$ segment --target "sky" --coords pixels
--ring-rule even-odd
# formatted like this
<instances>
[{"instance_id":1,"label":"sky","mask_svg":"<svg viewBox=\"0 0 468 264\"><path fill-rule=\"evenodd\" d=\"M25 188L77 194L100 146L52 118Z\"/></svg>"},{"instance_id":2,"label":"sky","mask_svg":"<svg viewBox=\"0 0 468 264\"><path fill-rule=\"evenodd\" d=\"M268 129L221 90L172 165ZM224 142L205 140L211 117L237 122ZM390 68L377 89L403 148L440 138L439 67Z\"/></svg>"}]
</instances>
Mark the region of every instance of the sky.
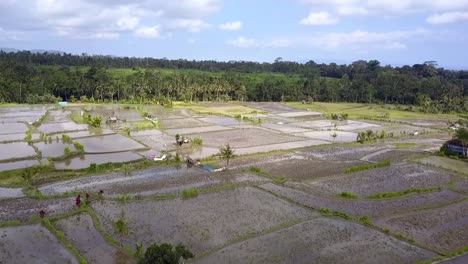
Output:
<instances>
[{"instance_id":1,"label":"sky","mask_svg":"<svg viewBox=\"0 0 468 264\"><path fill-rule=\"evenodd\" d=\"M83 53L119 56L228 61L237 60L272 62L278 57L291 61L306 62L312 59L316 62L345 64L358 60L378 59L382 65L390 64L395 66L410 65L427 61L437 61L440 67L455 69L468 69L468 0L164 0L0 0L0 47L30 50L34 49L57 50L77 54Z\"/></svg>"}]
</instances>

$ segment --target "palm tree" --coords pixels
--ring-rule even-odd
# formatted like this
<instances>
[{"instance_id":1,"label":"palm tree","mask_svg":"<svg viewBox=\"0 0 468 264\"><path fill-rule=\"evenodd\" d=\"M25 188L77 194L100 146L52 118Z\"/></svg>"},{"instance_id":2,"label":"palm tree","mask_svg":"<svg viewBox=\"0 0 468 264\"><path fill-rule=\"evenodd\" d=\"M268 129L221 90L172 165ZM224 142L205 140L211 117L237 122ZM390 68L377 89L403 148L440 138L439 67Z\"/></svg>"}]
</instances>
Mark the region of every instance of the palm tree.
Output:
<instances>
[{"instance_id":1,"label":"palm tree","mask_svg":"<svg viewBox=\"0 0 468 264\"><path fill-rule=\"evenodd\" d=\"M224 146L220 148L220 155L222 159L226 160L226 169L229 165L229 160L235 156L234 153L234 151L228 143Z\"/></svg>"}]
</instances>

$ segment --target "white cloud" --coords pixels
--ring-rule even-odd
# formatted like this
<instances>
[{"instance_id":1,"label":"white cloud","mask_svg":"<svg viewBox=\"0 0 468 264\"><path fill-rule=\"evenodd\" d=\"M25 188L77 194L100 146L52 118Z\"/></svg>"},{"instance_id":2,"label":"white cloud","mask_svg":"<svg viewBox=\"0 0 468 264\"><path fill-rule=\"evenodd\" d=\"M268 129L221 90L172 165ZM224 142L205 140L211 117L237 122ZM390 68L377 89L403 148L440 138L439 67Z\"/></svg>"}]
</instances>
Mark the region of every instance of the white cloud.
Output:
<instances>
[{"instance_id":1,"label":"white cloud","mask_svg":"<svg viewBox=\"0 0 468 264\"><path fill-rule=\"evenodd\" d=\"M135 35L142 38L159 38L161 33L161 30L159 25L155 25L157 26L143 27L141 27L137 29L136 28Z\"/></svg>"},{"instance_id":2,"label":"white cloud","mask_svg":"<svg viewBox=\"0 0 468 264\"><path fill-rule=\"evenodd\" d=\"M311 12L308 16L300 21L301 24L306 25L315 25L313 26L320 25L330 25L338 23L338 19L333 17L327 12L321 12L313 13Z\"/></svg>"},{"instance_id":3,"label":"white cloud","mask_svg":"<svg viewBox=\"0 0 468 264\"><path fill-rule=\"evenodd\" d=\"M439 14L434 15L427 18L426 20L428 23L435 24L445 24L459 22L468 21L468 11L466 12L450 12Z\"/></svg>"},{"instance_id":4,"label":"white cloud","mask_svg":"<svg viewBox=\"0 0 468 264\"><path fill-rule=\"evenodd\" d=\"M285 38L281 38L268 40L257 40L257 39L242 37L242 36L235 39L226 41L227 45L239 48L282 48L291 47L294 43L290 40Z\"/></svg>"},{"instance_id":5,"label":"white cloud","mask_svg":"<svg viewBox=\"0 0 468 264\"><path fill-rule=\"evenodd\" d=\"M405 42L409 42L417 40L421 41L427 37L432 35L432 32L424 29L414 29L416 30L400 31L376 32L363 31L359 30L343 33L317 33L307 36L295 36L276 38L268 40L261 40L252 38L240 37L236 39L227 41L227 45L240 48L284 48L288 47L301 48L312 48L327 51L340 52L344 52L348 50L360 51L369 50L399 50L408 48Z\"/></svg>"},{"instance_id":6,"label":"white cloud","mask_svg":"<svg viewBox=\"0 0 468 264\"><path fill-rule=\"evenodd\" d=\"M300 0L313 10L323 10L332 15L341 16L377 16L386 18L417 13L421 14L425 14L438 13L427 19L428 23L446 23L457 22L466 20L465 16L468 11L468 0L371 0L373 1L365 0ZM326 15L322 15L325 22L326 20ZM437 14L442 12L441 16Z\"/></svg>"},{"instance_id":7,"label":"white cloud","mask_svg":"<svg viewBox=\"0 0 468 264\"><path fill-rule=\"evenodd\" d=\"M9 31L5 30L4 29L0 27L0 40L23 40L25 39L25 35L24 32L13 31Z\"/></svg>"},{"instance_id":8,"label":"white cloud","mask_svg":"<svg viewBox=\"0 0 468 264\"><path fill-rule=\"evenodd\" d=\"M211 25L204 22L203 20L199 19L177 19L173 21L172 21L169 26L172 29L184 29L189 31L195 33L202 31L203 29L211 27Z\"/></svg>"},{"instance_id":9,"label":"white cloud","mask_svg":"<svg viewBox=\"0 0 468 264\"><path fill-rule=\"evenodd\" d=\"M126 34L140 35L143 29L153 28L153 32L146 35L157 35L152 25L160 25L159 31L171 31L186 30L192 32L198 32L209 27L205 21L207 17L220 10L221 0L89 0L21 0L0 0L0 25L8 25L8 30L34 31L58 35L67 38L85 37L112 38Z\"/></svg>"},{"instance_id":10,"label":"white cloud","mask_svg":"<svg viewBox=\"0 0 468 264\"><path fill-rule=\"evenodd\" d=\"M241 29L243 25L241 21L237 21L233 22L227 22L223 24L219 25L219 29L229 31L236 31Z\"/></svg>"},{"instance_id":11,"label":"white cloud","mask_svg":"<svg viewBox=\"0 0 468 264\"><path fill-rule=\"evenodd\" d=\"M187 43L192 44L196 43L196 39L190 38L188 40L187 38Z\"/></svg>"},{"instance_id":12,"label":"white cloud","mask_svg":"<svg viewBox=\"0 0 468 264\"><path fill-rule=\"evenodd\" d=\"M337 33L317 34L310 40L310 44L319 47L324 47L329 49L352 48L361 48L373 46L373 47L392 48L405 48L406 46L401 42L403 41L422 36L429 35L429 31L422 29L418 29L410 31L400 31L378 32L373 32L357 30L347 33Z\"/></svg>"},{"instance_id":13,"label":"white cloud","mask_svg":"<svg viewBox=\"0 0 468 264\"><path fill-rule=\"evenodd\" d=\"M243 48L254 48L259 47L260 43L257 40L243 37L238 37L238 38L234 40L230 40L226 42L229 45L234 47Z\"/></svg>"},{"instance_id":14,"label":"white cloud","mask_svg":"<svg viewBox=\"0 0 468 264\"><path fill-rule=\"evenodd\" d=\"M119 28L123 30L132 30L136 28L136 26L138 26L140 18L133 16L125 16L120 18L119 18L116 23Z\"/></svg>"}]
</instances>

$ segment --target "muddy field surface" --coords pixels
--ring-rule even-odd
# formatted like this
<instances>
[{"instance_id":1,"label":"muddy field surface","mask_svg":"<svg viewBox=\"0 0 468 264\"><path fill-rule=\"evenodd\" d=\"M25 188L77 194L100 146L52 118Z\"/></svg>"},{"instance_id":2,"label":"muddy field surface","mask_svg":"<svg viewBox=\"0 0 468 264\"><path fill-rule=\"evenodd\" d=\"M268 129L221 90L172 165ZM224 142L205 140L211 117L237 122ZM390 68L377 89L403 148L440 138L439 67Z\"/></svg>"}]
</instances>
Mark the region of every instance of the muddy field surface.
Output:
<instances>
[{"instance_id":1,"label":"muddy field surface","mask_svg":"<svg viewBox=\"0 0 468 264\"><path fill-rule=\"evenodd\" d=\"M374 200L366 200L326 197L313 194L286 187L279 186L274 184L268 183L259 187L263 189L293 200L301 204L317 208L328 208L332 210L344 212L353 216L368 216L373 217L411 211L416 209L427 208L432 208L454 202L463 200L465 196L461 194L447 190L443 190L439 192L428 193L404 196L386 199Z\"/></svg>"},{"instance_id":2,"label":"muddy field surface","mask_svg":"<svg viewBox=\"0 0 468 264\"><path fill-rule=\"evenodd\" d=\"M64 233L65 238L73 244L73 245L89 263L118 263L122 264L127 263L137 263L133 258L128 256L121 250L109 245L100 233L95 228L91 217L87 214L80 214L57 221L53 223L55 228Z\"/></svg>"},{"instance_id":3,"label":"muddy field surface","mask_svg":"<svg viewBox=\"0 0 468 264\"><path fill-rule=\"evenodd\" d=\"M0 263L16 263L20 264L29 263L78 263L75 257L64 247L60 243L56 237L50 231L39 224L34 224L36 225L0 228Z\"/></svg>"},{"instance_id":4,"label":"muddy field surface","mask_svg":"<svg viewBox=\"0 0 468 264\"><path fill-rule=\"evenodd\" d=\"M92 205L103 223L104 228L116 238L119 236L115 233L113 224L118 218L123 210L129 225L130 234L124 240L125 245L132 245L136 242L143 242L146 246L157 241L164 241L172 243L183 242L195 255L242 236L253 233L258 233L276 226L301 219L308 219L319 215L308 210L290 204L267 193L249 187L239 189L200 195L198 197L187 200L177 199L158 201L130 202L126 203L110 202L103 201L97 202Z\"/></svg>"},{"instance_id":5,"label":"muddy field surface","mask_svg":"<svg viewBox=\"0 0 468 264\"><path fill-rule=\"evenodd\" d=\"M179 119L172 119L160 120L161 125L163 129L168 129L187 128L205 126L213 125L212 124L206 123L194 118L183 118Z\"/></svg>"},{"instance_id":6,"label":"muddy field surface","mask_svg":"<svg viewBox=\"0 0 468 264\"><path fill-rule=\"evenodd\" d=\"M125 175L121 173L109 174L91 177L81 178L55 183L42 186L38 189L45 194L60 194L65 192L80 191L98 192L100 190L104 190L106 194L108 193L112 193L114 187L123 186L120 188L129 188L130 185L147 184L151 182L157 182L168 179L180 177L193 177L199 175L207 174L208 172L202 169L194 167L190 169L185 166L175 167L163 167L150 169L141 171L131 172L130 175Z\"/></svg>"},{"instance_id":7,"label":"muddy field surface","mask_svg":"<svg viewBox=\"0 0 468 264\"><path fill-rule=\"evenodd\" d=\"M286 124L265 123L264 123L262 126L263 127L281 132L282 133L299 133L309 131L309 129L297 127L295 126L290 126Z\"/></svg>"},{"instance_id":8,"label":"muddy field surface","mask_svg":"<svg viewBox=\"0 0 468 264\"><path fill-rule=\"evenodd\" d=\"M445 171L436 169L421 165L415 164L403 164L356 172L329 179L323 179L309 184L314 186L338 194L342 192L350 192L363 197L378 193L398 192L413 188L417 189L426 188L442 187L449 184L453 181L462 180L462 177Z\"/></svg>"},{"instance_id":9,"label":"muddy field surface","mask_svg":"<svg viewBox=\"0 0 468 264\"><path fill-rule=\"evenodd\" d=\"M0 201L1 199L20 198L25 196L25 195L22 190L22 188L6 188L0 187Z\"/></svg>"},{"instance_id":10,"label":"muddy field surface","mask_svg":"<svg viewBox=\"0 0 468 264\"><path fill-rule=\"evenodd\" d=\"M303 110L285 105L277 103L255 103L247 102L249 103L244 103L245 106L257 109L261 111L272 113L292 112L299 112L303 111Z\"/></svg>"},{"instance_id":11,"label":"muddy field surface","mask_svg":"<svg viewBox=\"0 0 468 264\"><path fill-rule=\"evenodd\" d=\"M421 152L409 150L398 150L394 149L396 150L389 150L384 152L376 153L376 155L374 155L368 158L369 161L374 162L381 162L386 161L397 162L401 162L416 156L421 155L426 153L422 152Z\"/></svg>"},{"instance_id":12,"label":"muddy field surface","mask_svg":"<svg viewBox=\"0 0 468 264\"><path fill-rule=\"evenodd\" d=\"M199 118L198 120L202 121L203 122L210 123L222 126L233 126L240 125L244 123L243 121L228 117L220 117L212 116L214 117L209 117Z\"/></svg>"},{"instance_id":13,"label":"muddy field surface","mask_svg":"<svg viewBox=\"0 0 468 264\"><path fill-rule=\"evenodd\" d=\"M413 263L436 256L434 253L388 236L378 231L370 229L358 224L332 219L319 218L298 224L285 229L247 240L231 245L203 258L198 259L193 263Z\"/></svg>"},{"instance_id":14,"label":"muddy field surface","mask_svg":"<svg viewBox=\"0 0 468 264\"><path fill-rule=\"evenodd\" d=\"M451 159L446 157L432 156L428 157L427 157L416 160L418 162L429 165L437 167L440 167L449 170L455 171L464 174L468 176L468 162L464 161Z\"/></svg>"},{"instance_id":15,"label":"muddy field surface","mask_svg":"<svg viewBox=\"0 0 468 264\"><path fill-rule=\"evenodd\" d=\"M200 190L225 186L230 185L235 185L250 186L264 184L271 181L269 179L246 173L232 173L226 174L203 173L205 174L187 177L180 177L163 179L158 181L138 182L127 182L129 183L116 184L110 188L108 194L112 196L124 194L141 197L157 195L176 194L181 194L184 189L196 188Z\"/></svg>"},{"instance_id":16,"label":"muddy field surface","mask_svg":"<svg viewBox=\"0 0 468 264\"><path fill-rule=\"evenodd\" d=\"M317 159L329 161L330 160L336 161L349 160L358 160L367 155L374 152L381 150L385 148L385 146L373 146L351 147L336 147L330 146L330 147L299 151L300 154L311 157Z\"/></svg>"},{"instance_id":17,"label":"muddy field surface","mask_svg":"<svg viewBox=\"0 0 468 264\"><path fill-rule=\"evenodd\" d=\"M259 166L262 170L272 175L285 177L289 180L315 180L321 178L327 178L338 174L342 174L346 168L364 164L364 162L356 161L320 161L308 159L291 159L283 161L267 163Z\"/></svg>"},{"instance_id":18,"label":"muddy field surface","mask_svg":"<svg viewBox=\"0 0 468 264\"><path fill-rule=\"evenodd\" d=\"M205 146L212 147L219 147L224 145L230 143L231 147L237 148L241 148L253 146L266 145L271 144L288 142L295 141L304 140L304 138L295 137L276 133L264 130L265 129L246 128L248 129L239 129L223 131L203 133L199 135L202 139Z\"/></svg>"},{"instance_id":19,"label":"muddy field surface","mask_svg":"<svg viewBox=\"0 0 468 264\"><path fill-rule=\"evenodd\" d=\"M417 241L421 242L443 252L448 252L456 250L468 245L468 201L466 200L461 202L430 210L417 211L395 216L391 216L386 218L379 219L374 223L379 226L388 228L396 232L400 232L408 237L412 237Z\"/></svg>"},{"instance_id":20,"label":"muddy field surface","mask_svg":"<svg viewBox=\"0 0 468 264\"><path fill-rule=\"evenodd\" d=\"M444 261L440 262L442 264L464 264L468 263L468 253L465 253L464 255L457 257Z\"/></svg>"},{"instance_id":21,"label":"muddy field surface","mask_svg":"<svg viewBox=\"0 0 468 264\"><path fill-rule=\"evenodd\" d=\"M293 135L301 137L305 137L314 139L327 141L331 142L342 143L351 142L355 142L357 137L357 134L353 132L337 131L310 131L312 132L307 132L297 133L293 134ZM334 138L333 135L337 135Z\"/></svg>"},{"instance_id":22,"label":"muddy field surface","mask_svg":"<svg viewBox=\"0 0 468 264\"><path fill-rule=\"evenodd\" d=\"M228 130L232 129L231 127L217 126L203 126L201 127L184 128L176 129L169 129L165 130L166 133L170 135L175 136L177 134L182 135L195 134L207 132L220 131ZM170 138L174 139L174 137Z\"/></svg>"},{"instance_id":23,"label":"muddy field surface","mask_svg":"<svg viewBox=\"0 0 468 264\"><path fill-rule=\"evenodd\" d=\"M76 208L75 202L74 198L61 198L55 199L39 200L27 198L20 198L22 199L0 200L0 222L7 221L25 221L29 220L34 217L39 216L40 210L44 210L47 217L53 216L60 215L68 212Z\"/></svg>"}]
</instances>

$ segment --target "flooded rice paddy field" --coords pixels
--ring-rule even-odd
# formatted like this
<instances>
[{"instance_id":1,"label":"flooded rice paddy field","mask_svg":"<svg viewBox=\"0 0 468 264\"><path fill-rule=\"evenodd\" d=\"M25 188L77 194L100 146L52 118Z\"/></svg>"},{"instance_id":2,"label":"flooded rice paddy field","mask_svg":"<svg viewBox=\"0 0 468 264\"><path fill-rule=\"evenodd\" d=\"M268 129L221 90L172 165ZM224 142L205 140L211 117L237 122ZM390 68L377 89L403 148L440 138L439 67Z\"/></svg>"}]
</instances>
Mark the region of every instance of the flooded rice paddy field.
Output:
<instances>
[{"instance_id":1,"label":"flooded rice paddy field","mask_svg":"<svg viewBox=\"0 0 468 264\"><path fill-rule=\"evenodd\" d=\"M24 158L33 157L37 155L33 147L32 147L25 142L16 142L14 143L0 144L0 161L5 160Z\"/></svg>"},{"instance_id":2,"label":"flooded rice paddy field","mask_svg":"<svg viewBox=\"0 0 468 264\"><path fill-rule=\"evenodd\" d=\"M84 147L84 153L105 153L120 152L132 150L138 150L147 148L145 146L132 139L119 134L115 134L111 135L105 135L93 137L89 137L76 139L77 142L81 143Z\"/></svg>"},{"instance_id":3,"label":"flooded rice paddy field","mask_svg":"<svg viewBox=\"0 0 468 264\"><path fill-rule=\"evenodd\" d=\"M227 246L219 251L196 260L195 263L321 263L414 263L437 255L427 250L419 248L394 238L389 238L380 232L362 226L358 224L340 221L341 220L319 218L297 224L287 228Z\"/></svg>"},{"instance_id":4,"label":"flooded rice paddy field","mask_svg":"<svg viewBox=\"0 0 468 264\"><path fill-rule=\"evenodd\" d=\"M34 145L41 151L42 157L47 158L49 158L60 157L64 155L64 151L67 147L68 148L72 151L76 151L75 147L71 144L67 143L63 143L62 141L53 140L52 142L47 141L35 143Z\"/></svg>"},{"instance_id":5,"label":"flooded rice paddy field","mask_svg":"<svg viewBox=\"0 0 468 264\"><path fill-rule=\"evenodd\" d=\"M84 258L90 263L136 263L136 261L122 250L108 244L107 243L104 238L94 226L92 218L87 214L83 213L83 214L76 215L68 218L59 220L54 223L55 228L63 233L65 238L70 241L71 241L75 248L82 252Z\"/></svg>"},{"instance_id":6,"label":"flooded rice paddy field","mask_svg":"<svg viewBox=\"0 0 468 264\"><path fill-rule=\"evenodd\" d=\"M99 217L104 224L104 228L118 240L118 235L114 230L113 224L119 216L114 213L124 211L132 232L123 242L127 245L133 245L134 241L139 241L147 245L157 241L164 241L175 243L182 241L196 254L198 254L248 234L259 233L273 227L294 221L307 219L318 216L318 214L276 198L272 195L252 188L243 188L219 193L202 194L195 199L184 200L180 199L167 200L156 202L149 201L121 203L115 202L95 202L92 206L98 213ZM230 221L234 217L237 221Z\"/></svg>"},{"instance_id":7,"label":"flooded rice paddy field","mask_svg":"<svg viewBox=\"0 0 468 264\"><path fill-rule=\"evenodd\" d=\"M442 187L448 185L452 182L458 181L462 181L464 177L447 172L442 170L416 164L401 164L369 170L365 170L352 173L344 174L330 178L321 179L308 183L318 188L329 191L335 194L339 194L343 192L350 192L364 197L379 193L387 193L404 191L410 189L422 189Z\"/></svg>"},{"instance_id":8,"label":"flooded rice paddy field","mask_svg":"<svg viewBox=\"0 0 468 264\"><path fill-rule=\"evenodd\" d=\"M74 263L79 263L76 259L74 255L65 248L54 235L53 233L39 224L34 224L36 225L0 228L0 263Z\"/></svg>"},{"instance_id":9,"label":"flooded rice paddy field","mask_svg":"<svg viewBox=\"0 0 468 264\"><path fill-rule=\"evenodd\" d=\"M446 206L442 208L437 208L425 211L411 212L404 214L382 218L376 221L377 225L391 229L413 238L425 244L430 245L440 251L445 252L450 252L459 249L468 244L468 224L466 220L468 217L468 202L465 201Z\"/></svg>"},{"instance_id":10,"label":"flooded rice paddy field","mask_svg":"<svg viewBox=\"0 0 468 264\"><path fill-rule=\"evenodd\" d=\"M64 161L60 161L54 162L55 168L59 170L78 170L88 168L93 163L97 164L97 165L109 163L123 163L140 160L144 157L132 152L127 151L125 152L110 153L100 154L83 154Z\"/></svg>"},{"instance_id":11,"label":"flooded rice paddy field","mask_svg":"<svg viewBox=\"0 0 468 264\"><path fill-rule=\"evenodd\" d=\"M0 263L23 263L28 256L40 263L78 263L78 258L62 245L37 217L40 210L44 210L54 226L89 263L137 263L136 259L120 247L109 244L105 238L108 234L134 251L136 244L142 243L146 246L155 242L183 243L196 255L191 263L413 263L450 253L468 245L468 183L466 162L432 155L451 135L438 130L443 121L427 119L396 123L361 120L331 121L316 113L276 103L220 103L197 104L206 110L179 108L169 109L158 106L81 105L76 104L57 110L52 107L0 107L0 171L6 176L9 171L39 165L40 159L52 157L59 159L53 162L55 173L71 173L88 168L91 164L120 163L141 160L151 154L159 155L165 150L182 158L202 159L217 154L220 146L230 143L238 157L232 159L227 172L210 172L204 169L185 165L153 167L138 171L110 171L101 175L83 174L79 177L32 187L43 196L31 196L31 189L9 188L0 185L0 224L9 221L22 221L22 225L0 228ZM116 124L103 123L100 129L73 122L70 115L84 112L104 119L114 115L121 120ZM395 137L361 145L340 143L356 141L357 132L369 130L378 131L394 132ZM161 128L132 131L129 136L121 130L143 120L142 113L147 113L160 120ZM93 200L86 213L72 214L77 208L74 195L78 192L91 194L94 198L100 190L105 191L102 200ZM396 196L391 198L369 199L369 195L437 187L441 190ZM175 146L175 134L204 140L202 146ZM73 141L83 144L85 153L65 160L60 159L66 146L73 150ZM345 173L346 168L376 163L390 160L392 166ZM115 228L115 222L123 216L129 225L129 232L121 238ZM242 121L232 118L233 113L239 114L263 121L259 124L246 120ZM190 199L183 199L183 190L196 189L200 192ZM72 143L64 144L61 139L62 132L72 137ZM227 165L224 160L208 165L216 169ZM25 233L33 233L41 243L32 243ZM340 197L343 191L359 196L354 199ZM25 139L27 130L32 132L32 144L28 145ZM372 227L356 220L360 217L368 217ZM52 141L43 139L40 132L52 135ZM407 136L414 131L427 132L419 136ZM319 209L333 211L335 215L321 214ZM463 259L467 255L448 260L451 264ZM96 228L99 223L105 230ZM336 130L336 138L330 136ZM256 154L280 150L274 153ZM31 124L38 121L37 127Z\"/></svg>"}]
</instances>

